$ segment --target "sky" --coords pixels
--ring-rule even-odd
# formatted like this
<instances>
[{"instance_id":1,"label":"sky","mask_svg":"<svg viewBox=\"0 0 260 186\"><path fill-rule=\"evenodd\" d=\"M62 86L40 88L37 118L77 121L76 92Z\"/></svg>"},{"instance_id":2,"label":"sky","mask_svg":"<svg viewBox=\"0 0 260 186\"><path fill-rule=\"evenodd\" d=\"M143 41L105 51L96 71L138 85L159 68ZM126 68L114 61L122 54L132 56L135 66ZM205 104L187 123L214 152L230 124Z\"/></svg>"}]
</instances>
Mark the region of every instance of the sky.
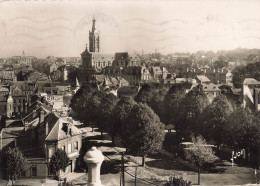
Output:
<instances>
[{"instance_id":1,"label":"sky","mask_svg":"<svg viewBox=\"0 0 260 186\"><path fill-rule=\"evenodd\" d=\"M24 49L26 55L40 57L54 56L65 57L75 56L79 57L88 43L89 30L91 30L93 16L96 20L96 27L100 32L101 52L105 53L124 52L122 51L151 53L156 51L165 54L179 52L195 52L199 50L231 50L239 47L246 48L260 48L260 1L255 0L227 0L223 1L219 0L195 0L133 1L79 1L71 1L67 0L59 1L0 1L0 57L5 57L21 55Z\"/></svg>"}]
</instances>

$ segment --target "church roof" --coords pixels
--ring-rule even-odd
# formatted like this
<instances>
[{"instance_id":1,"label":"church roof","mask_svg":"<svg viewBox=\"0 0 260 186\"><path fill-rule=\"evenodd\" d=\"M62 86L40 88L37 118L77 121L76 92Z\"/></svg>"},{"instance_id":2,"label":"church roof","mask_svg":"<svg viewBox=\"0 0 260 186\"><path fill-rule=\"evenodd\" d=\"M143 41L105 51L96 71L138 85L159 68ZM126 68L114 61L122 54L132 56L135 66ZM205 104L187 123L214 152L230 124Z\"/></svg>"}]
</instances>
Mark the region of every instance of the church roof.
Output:
<instances>
[{"instance_id":1,"label":"church roof","mask_svg":"<svg viewBox=\"0 0 260 186\"><path fill-rule=\"evenodd\" d=\"M114 56L116 56L112 53L91 53L92 55L92 60L95 61L112 61L114 60Z\"/></svg>"}]
</instances>

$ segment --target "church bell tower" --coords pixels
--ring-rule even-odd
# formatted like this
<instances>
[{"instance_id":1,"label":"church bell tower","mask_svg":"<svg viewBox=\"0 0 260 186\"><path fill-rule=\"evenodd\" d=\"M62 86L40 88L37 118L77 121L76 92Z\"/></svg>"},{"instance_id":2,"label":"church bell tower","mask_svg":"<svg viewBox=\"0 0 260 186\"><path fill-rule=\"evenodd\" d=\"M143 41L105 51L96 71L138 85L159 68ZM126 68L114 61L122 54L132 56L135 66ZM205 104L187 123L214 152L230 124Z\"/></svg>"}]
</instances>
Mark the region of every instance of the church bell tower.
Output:
<instances>
[{"instance_id":1,"label":"church bell tower","mask_svg":"<svg viewBox=\"0 0 260 186\"><path fill-rule=\"evenodd\" d=\"M100 32L96 30L95 22L96 22L95 18L93 18L92 23L93 21L92 25L92 29L93 30L89 31L89 51L92 52L100 52Z\"/></svg>"}]
</instances>

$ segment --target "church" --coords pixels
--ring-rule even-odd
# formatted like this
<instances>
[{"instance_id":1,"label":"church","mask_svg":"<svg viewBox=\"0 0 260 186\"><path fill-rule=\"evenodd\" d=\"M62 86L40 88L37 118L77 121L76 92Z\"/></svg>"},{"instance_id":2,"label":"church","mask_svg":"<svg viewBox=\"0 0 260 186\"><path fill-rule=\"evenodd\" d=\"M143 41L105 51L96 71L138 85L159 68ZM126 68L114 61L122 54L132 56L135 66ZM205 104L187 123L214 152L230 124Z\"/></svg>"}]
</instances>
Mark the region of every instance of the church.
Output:
<instances>
[{"instance_id":1,"label":"church","mask_svg":"<svg viewBox=\"0 0 260 186\"><path fill-rule=\"evenodd\" d=\"M89 30L89 50L87 44L86 46L86 50L81 53L82 63L78 77L79 80L82 85L86 84L95 83L96 80L95 75L103 73L109 71L109 70L104 71L103 69L109 69L109 68L113 69L117 66L121 70L131 66L141 66L141 61L139 57L135 54L129 54L128 52L112 53L102 53L100 47L100 33L101 32L96 29L96 22L95 18L93 18L92 23L92 28L90 32Z\"/></svg>"}]
</instances>

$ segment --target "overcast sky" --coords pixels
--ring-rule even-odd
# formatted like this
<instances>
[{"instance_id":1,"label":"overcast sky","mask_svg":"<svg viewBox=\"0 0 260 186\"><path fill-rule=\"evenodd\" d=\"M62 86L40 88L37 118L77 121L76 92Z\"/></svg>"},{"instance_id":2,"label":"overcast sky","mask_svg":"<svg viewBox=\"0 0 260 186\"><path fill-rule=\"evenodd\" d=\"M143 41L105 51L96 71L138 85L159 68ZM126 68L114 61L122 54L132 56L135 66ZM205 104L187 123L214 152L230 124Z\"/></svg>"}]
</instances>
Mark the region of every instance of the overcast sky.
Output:
<instances>
[{"instance_id":1,"label":"overcast sky","mask_svg":"<svg viewBox=\"0 0 260 186\"><path fill-rule=\"evenodd\" d=\"M42 1L5 1L0 3L0 57L5 57L17 55L21 55L24 49L26 55L32 55L38 57L45 57L50 55L59 56L80 56L80 54L88 43L88 33L91 28L93 15L96 19L96 28L101 32L101 52L108 53L112 53L121 51L138 52L144 51L146 53L157 51L165 54L177 52L194 52L200 50L218 50L233 49L238 47L249 48L260 48L260 1L238 1L200 0L190 1L186 0L180 1L81 1L68 1L67 0L50 2Z\"/></svg>"}]
</instances>

